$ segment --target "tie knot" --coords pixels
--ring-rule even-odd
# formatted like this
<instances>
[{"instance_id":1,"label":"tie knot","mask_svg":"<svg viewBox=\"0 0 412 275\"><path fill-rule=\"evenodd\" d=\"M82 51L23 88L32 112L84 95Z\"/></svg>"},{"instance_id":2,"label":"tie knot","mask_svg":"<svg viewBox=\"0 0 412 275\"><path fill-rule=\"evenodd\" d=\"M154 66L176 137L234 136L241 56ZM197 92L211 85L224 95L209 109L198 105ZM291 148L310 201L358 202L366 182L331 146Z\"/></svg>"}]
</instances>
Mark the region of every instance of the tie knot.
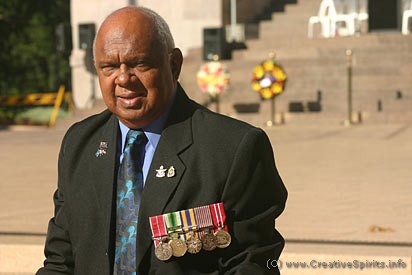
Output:
<instances>
[{"instance_id":1,"label":"tie knot","mask_svg":"<svg viewBox=\"0 0 412 275\"><path fill-rule=\"evenodd\" d=\"M126 139L126 146L129 146L135 143L138 144L140 144L144 138L145 136L143 131L139 130L134 130L130 129L127 134Z\"/></svg>"}]
</instances>

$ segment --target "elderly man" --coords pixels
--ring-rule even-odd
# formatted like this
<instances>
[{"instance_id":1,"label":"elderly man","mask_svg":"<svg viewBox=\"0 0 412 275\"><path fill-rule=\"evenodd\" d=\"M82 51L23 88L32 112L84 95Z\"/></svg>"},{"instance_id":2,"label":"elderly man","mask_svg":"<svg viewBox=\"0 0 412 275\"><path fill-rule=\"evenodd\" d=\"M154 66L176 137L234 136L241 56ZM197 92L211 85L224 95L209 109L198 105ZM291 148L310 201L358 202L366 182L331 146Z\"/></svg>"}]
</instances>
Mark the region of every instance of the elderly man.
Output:
<instances>
[{"instance_id":1,"label":"elderly man","mask_svg":"<svg viewBox=\"0 0 412 275\"><path fill-rule=\"evenodd\" d=\"M94 57L102 94L107 110L74 125L67 131L61 146L58 170L58 188L54 196L55 216L50 220L45 249L46 261L37 274L255 274L279 272L265 267L268 259L277 259L285 243L275 228L275 220L284 209L287 193L275 166L271 144L263 131L247 124L212 112L190 100L178 82L183 59L180 50L175 48L172 36L165 21L151 10L140 7L126 7L112 13L102 24L95 38Z\"/></svg>"}]
</instances>

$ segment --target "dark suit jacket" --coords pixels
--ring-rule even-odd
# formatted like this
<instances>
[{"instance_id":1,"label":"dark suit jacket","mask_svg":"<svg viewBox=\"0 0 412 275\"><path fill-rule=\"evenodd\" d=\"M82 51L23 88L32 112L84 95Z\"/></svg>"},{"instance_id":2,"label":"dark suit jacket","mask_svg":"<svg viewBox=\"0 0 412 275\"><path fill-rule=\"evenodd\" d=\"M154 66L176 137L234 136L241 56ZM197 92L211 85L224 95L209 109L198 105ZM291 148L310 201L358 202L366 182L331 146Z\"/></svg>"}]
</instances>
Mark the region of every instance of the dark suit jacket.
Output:
<instances>
[{"instance_id":1,"label":"dark suit jacket","mask_svg":"<svg viewBox=\"0 0 412 275\"><path fill-rule=\"evenodd\" d=\"M209 111L189 99L179 85L173 107L155 153L142 195L137 234L137 259L139 274L271 274L279 272L266 268L266 262L270 259L277 259L285 242L275 228L275 219L284 209L287 193L275 166L272 149L268 138L263 131L247 124ZM112 273L114 249L114 226L116 173L118 164L118 139L120 135L117 118L107 110L72 126L64 137L59 155L58 174L58 188L54 195L55 213L49 224L45 249L46 261L37 274L90 274L104 275ZM203 251L194 255L187 254L179 259L175 257L165 262L158 260L155 256L149 221L149 216L210 204L223 201L227 214L227 221L232 243L228 248L215 250L211 252ZM166 167L174 166L176 170L175 178L156 178L156 170L162 165ZM103 140L109 145L106 154L96 157L95 153Z\"/></svg>"}]
</instances>

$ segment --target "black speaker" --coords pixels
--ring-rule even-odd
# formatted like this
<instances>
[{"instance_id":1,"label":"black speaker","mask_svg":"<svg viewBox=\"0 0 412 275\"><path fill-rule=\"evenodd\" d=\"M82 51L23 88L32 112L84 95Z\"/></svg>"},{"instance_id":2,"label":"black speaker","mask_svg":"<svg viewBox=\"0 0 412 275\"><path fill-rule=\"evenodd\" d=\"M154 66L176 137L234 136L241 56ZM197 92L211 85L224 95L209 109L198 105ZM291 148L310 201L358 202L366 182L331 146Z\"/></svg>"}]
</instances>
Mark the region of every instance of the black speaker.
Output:
<instances>
[{"instance_id":1,"label":"black speaker","mask_svg":"<svg viewBox=\"0 0 412 275\"><path fill-rule=\"evenodd\" d=\"M289 112L304 112L304 104L300 101L293 101L289 103Z\"/></svg>"},{"instance_id":2,"label":"black speaker","mask_svg":"<svg viewBox=\"0 0 412 275\"><path fill-rule=\"evenodd\" d=\"M320 112L321 110L321 103L317 101L311 101L307 102L307 108L309 112Z\"/></svg>"},{"instance_id":3,"label":"black speaker","mask_svg":"<svg viewBox=\"0 0 412 275\"><path fill-rule=\"evenodd\" d=\"M258 113L260 108L260 103L235 103L233 106L237 113Z\"/></svg>"},{"instance_id":4,"label":"black speaker","mask_svg":"<svg viewBox=\"0 0 412 275\"><path fill-rule=\"evenodd\" d=\"M369 0L368 3L368 9L369 17L368 21L369 31L391 29L399 29L400 23L399 25L400 13L400 0Z\"/></svg>"},{"instance_id":5,"label":"black speaker","mask_svg":"<svg viewBox=\"0 0 412 275\"><path fill-rule=\"evenodd\" d=\"M226 41L226 36L224 28L204 28L203 31L203 60L207 61L212 59L214 55L218 55L220 59L231 59L231 52L229 47Z\"/></svg>"},{"instance_id":6,"label":"black speaker","mask_svg":"<svg viewBox=\"0 0 412 275\"><path fill-rule=\"evenodd\" d=\"M79 48L84 50L87 49L91 49L93 45L94 35L95 37L96 28L94 23L89 23L87 24L79 24Z\"/></svg>"}]
</instances>

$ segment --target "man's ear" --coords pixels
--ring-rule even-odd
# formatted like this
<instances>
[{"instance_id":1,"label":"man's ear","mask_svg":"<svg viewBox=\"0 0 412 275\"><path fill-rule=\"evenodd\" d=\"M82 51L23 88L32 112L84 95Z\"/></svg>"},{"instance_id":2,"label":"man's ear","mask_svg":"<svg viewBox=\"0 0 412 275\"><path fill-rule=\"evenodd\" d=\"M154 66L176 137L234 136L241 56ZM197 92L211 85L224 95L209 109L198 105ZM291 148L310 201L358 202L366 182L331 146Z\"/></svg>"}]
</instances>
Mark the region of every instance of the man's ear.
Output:
<instances>
[{"instance_id":1,"label":"man's ear","mask_svg":"<svg viewBox=\"0 0 412 275\"><path fill-rule=\"evenodd\" d=\"M179 48L174 48L171 53L170 60L170 64L173 76L176 81L179 79L180 74L183 61L183 56Z\"/></svg>"}]
</instances>

